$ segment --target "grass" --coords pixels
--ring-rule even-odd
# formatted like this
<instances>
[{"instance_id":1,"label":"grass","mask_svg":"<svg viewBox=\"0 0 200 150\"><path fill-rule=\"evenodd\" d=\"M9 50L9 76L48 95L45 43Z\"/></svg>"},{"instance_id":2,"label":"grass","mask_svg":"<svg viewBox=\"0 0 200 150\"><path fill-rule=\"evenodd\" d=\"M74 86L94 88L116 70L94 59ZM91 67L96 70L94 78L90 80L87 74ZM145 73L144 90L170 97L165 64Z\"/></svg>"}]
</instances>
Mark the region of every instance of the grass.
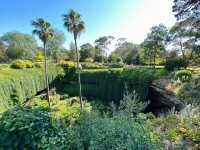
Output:
<instances>
[{"instance_id":1,"label":"grass","mask_svg":"<svg viewBox=\"0 0 200 150\"><path fill-rule=\"evenodd\" d=\"M12 69L9 64L0 64L0 80L10 79L14 79L19 78L26 76L26 77L31 76L34 74L44 74L44 68L33 68L17 69ZM50 64L49 67L50 72L51 70L56 69L56 65L54 64Z\"/></svg>"}]
</instances>

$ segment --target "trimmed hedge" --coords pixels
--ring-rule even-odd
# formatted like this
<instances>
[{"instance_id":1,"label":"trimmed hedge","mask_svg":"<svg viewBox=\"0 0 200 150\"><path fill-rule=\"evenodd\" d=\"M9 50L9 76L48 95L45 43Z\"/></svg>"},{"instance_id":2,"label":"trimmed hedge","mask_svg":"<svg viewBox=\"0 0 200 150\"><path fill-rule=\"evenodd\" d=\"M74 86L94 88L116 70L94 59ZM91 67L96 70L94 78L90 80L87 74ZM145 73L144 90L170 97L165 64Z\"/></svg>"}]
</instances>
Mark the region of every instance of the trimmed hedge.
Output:
<instances>
[{"instance_id":1,"label":"trimmed hedge","mask_svg":"<svg viewBox=\"0 0 200 150\"><path fill-rule=\"evenodd\" d=\"M11 65L11 68L18 69L31 68L35 67L34 66L33 62L29 60L23 60L19 59L14 61L13 61Z\"/></svg>"},{"instance_id":2,"label":"trimmed hedge","mask_svg":"<svg viewBox=\"0 0 200 150\"><path fill-rule=\"evenodd\" d=\"M163 70L156 70L154 73L154 70L146 68L136 68L132 69L117 69L87 70L83 71L81 75L82 85L82 95L88 98L93 98L102 100L107 103L113 101L119 104L119 100L122 99L123 93L125 89L126 84L128 89L128 90L133 91L134 89L141 99L145 100L148 94L148 88L151 81L157 78L161 75L163 75ZM67 77L66 81L65 86L60 89L62 92L67 93L71 96L75 96L78 95L79 88L77 82L77 77L73 75L70 76L67 72Z\"/></svg>"},{"instance_id":3,"label":"trimmed hedge","mask_svg":"<svg viewBox=\"0 0 200 150\"><path fill-rule=\"evenodd\" d=\"M44 69L42 68L33 68L29 69L17 70L9 68L4 68L0 70L0 112L2 112L6 110L14 105L23 103L25 100L35 95L39 91L43 90L45 88L44 77ZM63 74L64 72L62 68L61 67L57 67L54 65L50 65L49 68L49 83L52 83L58 76Z\"/></svg>"}]
</instances>

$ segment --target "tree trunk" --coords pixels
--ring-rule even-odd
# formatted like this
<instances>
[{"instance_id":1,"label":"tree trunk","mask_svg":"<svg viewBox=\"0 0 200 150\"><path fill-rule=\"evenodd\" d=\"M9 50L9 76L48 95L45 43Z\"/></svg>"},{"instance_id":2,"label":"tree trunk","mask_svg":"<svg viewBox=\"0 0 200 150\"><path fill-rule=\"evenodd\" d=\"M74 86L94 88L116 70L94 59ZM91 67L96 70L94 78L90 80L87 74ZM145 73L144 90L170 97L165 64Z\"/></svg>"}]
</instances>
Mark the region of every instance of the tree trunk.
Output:
<instances>
[{"instance_id":1,"label":"tree trunk","mask_svg":"<svg viewBox=\"0 0 200 150\"><path fill-rule=\"evenodd\" d=\"M104 60L103 56L104 52L102 48L101 52L102 50L101 54L101 58L102 60L101 61L103 65L104 61L103 58Z\"/></svg>"},{"instance_id":2,"label":"tree trunk","mask_svg":"<svg viewBox=\"0 0 200 150\"><path fill-rule=\"evenodd\" d=\"M180 43L180 47L183 59L184 60L186 60L185 51L183 49L183 45L181 41Z\"/></svg>"},{"instance_id":3,"label":"tree trunk","mask_svg":"<svg viewBox=\"0 0 200 150\"><path fill-rule=\"evenodd\" d=\"M45 69L45 84L47 92L47 97L49 108L51 107L49 93L49 88L48 75L48 66L47 62L48 64L47 59L47 53L46 44L44 41L44 47L45 61L44 63L45 67L44 65Z\"/></svg>"},{"instance_id":4,"label":"tree trunk","mask_svg":"<svg viewBox=\"0 0 200 150\"><path fill-rule=\"evenodd\" d=\"M80 70L81 72L80 68L81 70L79 63L79 56L77 44L77 38L75 34L74 35L75 46L76 50L77 62L78 78L79 90L79 97L81 110L83 110L82 94L81 79Z\"/></svg>"},{"instance_id":5,"label":"tree trunk","mask_svg":"<svg viewBox=\"0 0 200 150\"><path fill-rule=\"evenodd\" d=\"M153 60L154 62L153 68L155 69L156 67L156 52L158 51L154 50Z\"/></svg>"}]
</instances>

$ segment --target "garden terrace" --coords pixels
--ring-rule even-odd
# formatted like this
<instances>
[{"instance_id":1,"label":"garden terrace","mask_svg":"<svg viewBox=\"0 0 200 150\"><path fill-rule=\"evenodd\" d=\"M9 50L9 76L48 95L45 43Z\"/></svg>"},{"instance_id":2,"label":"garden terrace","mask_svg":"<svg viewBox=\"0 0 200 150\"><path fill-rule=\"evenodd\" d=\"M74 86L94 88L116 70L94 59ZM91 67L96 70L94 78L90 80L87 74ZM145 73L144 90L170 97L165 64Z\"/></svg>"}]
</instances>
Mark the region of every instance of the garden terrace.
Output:
<instances>
[{"instance_id":1,"label":"garden terrace","mask_svg":"<svg viewBox=\"0 0 200 150\"><path fill-rule=\"evenodd\" d=\"M8 65L1 65L0 68L0 112L2 112L6 110L12 106L17 104L21 104L27 100L28 99L37 94L37 92L41 91L45 89L44 76L44 69L42 68L38 68L18 69L13 69ZM48 72L49 82L52 84L56 84L55 80L61 75L64 73L62 68L57 66L53 64L52 64L50 65L49 66L49 74Z\"/></svg>"}]
</instances>

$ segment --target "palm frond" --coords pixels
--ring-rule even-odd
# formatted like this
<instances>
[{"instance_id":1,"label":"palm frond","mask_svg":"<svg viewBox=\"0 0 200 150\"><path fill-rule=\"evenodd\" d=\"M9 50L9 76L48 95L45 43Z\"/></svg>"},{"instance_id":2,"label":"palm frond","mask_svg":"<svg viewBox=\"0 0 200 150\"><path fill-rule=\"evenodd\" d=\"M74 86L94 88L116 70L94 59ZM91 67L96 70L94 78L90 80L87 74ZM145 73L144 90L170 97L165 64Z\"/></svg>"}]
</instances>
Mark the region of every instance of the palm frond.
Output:
<instances>
[{"instance_id":1,"label":"palm frond","mask_svg":"<svg viewBox=\"0 0 200 150\"><path fill-rule=\"evenodd\" d=\"M69 10L69 12L68 13L63 15L64 25L64 27L66 27L68 31L68 32L72 33L76 36L80 35L85 29L85 27L84 23L81 18L81 15L77 12L73 10Z\"/></svg>"},{"instance_id":2,"label":"palm frond","mask_svg":"<svg viewBox=\"0 0 200 150\"><path fill-rule=\"evenodd\" d=\"M32 24L35 28L33 31L33 34L39 35L38 36L43 42L47 42L49 40L53 37L54 33L53 29L51 28L51 24L43 19L42 18L38 18L38 19L33 21Z\"/></svg>"}]
</instances>

